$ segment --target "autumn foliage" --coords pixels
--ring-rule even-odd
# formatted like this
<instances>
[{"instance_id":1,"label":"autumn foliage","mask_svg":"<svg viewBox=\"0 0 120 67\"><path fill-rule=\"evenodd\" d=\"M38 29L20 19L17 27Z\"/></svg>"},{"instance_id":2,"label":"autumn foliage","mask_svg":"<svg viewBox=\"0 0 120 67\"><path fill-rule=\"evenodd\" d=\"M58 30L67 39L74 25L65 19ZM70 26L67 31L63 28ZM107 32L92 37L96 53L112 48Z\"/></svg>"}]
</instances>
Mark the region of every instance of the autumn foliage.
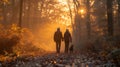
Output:
<instances>
[{"instance_id":1,"label":"autumn foliage","mask_svg":"<svg viewBox=\"0 0 120 67\"><path fill-rule=\"evenodd\" d=\"M36 52L41 52L45 50L36 47L33 42L34 40L33 35L29 30L25 28L21 29L15 24L9 25L11 26L4 27L4 26L0 24L0 54L3 55L10 55L10 54L18 56L19 55L28 54L32 54Z\"/></svg>"}]
</instances>

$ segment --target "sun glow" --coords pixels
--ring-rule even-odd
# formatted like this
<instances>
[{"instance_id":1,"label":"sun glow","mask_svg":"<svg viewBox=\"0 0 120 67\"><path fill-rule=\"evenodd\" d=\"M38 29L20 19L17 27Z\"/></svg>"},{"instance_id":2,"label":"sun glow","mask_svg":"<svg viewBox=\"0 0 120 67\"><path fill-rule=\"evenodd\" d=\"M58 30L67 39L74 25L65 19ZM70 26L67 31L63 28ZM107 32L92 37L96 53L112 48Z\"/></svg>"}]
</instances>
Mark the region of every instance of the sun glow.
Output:
<instances>
[{"instance_id":1,"label":"sun glow","mask_svg":"<svg viewBox=\"0 0 120 67\"><path fill-rule=\"evenodd\" d=\"M82 9L79 9L79 14L83 15L83 14L87 13L86 12L84 8L80 8Z\"/></svg>"},{"instance_id":2,"label":"sun glow","mask_svg":"<svg viewBox=\"0 0 120 67\"><path fill-rule=\"evenodd\" d=\"M79 11L82 13L84 13L84 10L82 9Z\"/></svg>"}]
</instances>

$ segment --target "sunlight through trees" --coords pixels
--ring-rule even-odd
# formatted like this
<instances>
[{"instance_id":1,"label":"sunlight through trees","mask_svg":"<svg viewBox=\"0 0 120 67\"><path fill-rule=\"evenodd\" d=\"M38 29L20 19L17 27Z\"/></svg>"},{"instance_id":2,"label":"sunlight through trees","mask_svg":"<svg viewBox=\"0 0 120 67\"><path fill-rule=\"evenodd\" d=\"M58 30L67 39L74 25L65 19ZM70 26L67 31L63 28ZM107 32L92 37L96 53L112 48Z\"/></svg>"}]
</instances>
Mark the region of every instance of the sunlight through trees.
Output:
<instances>
[{"instance_id":1,"label":"sunlight through trees","mask_svg":"<svg viewBox=\"0 0 120 67\"><path fill-rule=\"evenodd\" d=\"M73 39L72 44L75 45L75 51L78 50L76 51L82 50L88 52L94 52L98 53L102 52L107 54L112 50L120 48L119 44L120 44L119 38L120 38L120 11L120 0L0 0L0 34L1 38L0 43L0 47L2 46L7 48L1 50L1 54L4 53L4 54L9 53L9 48L11 52L12 51L12 47L16 46L13 50L17 51L21 51L21 53L29 53L30 50L32 53L30 54L34 54L34 51L38 50L38 51L42 52L46 51L45 52L49 51L54 52L55 50L55 44L53 40L53 34L59 26L61 30L64 35L65 30L68 29L70 30ZM62 42L62 47L61 51L64 51L64 42ZM11 41L12 45L7 44ZM20 42L16 41L17 37ZM26 49L28 45L31 46L27 49ZM32 52L31 48L35 48ZM3 45L4 43L6 45L4 46ZM8 45L10 47L6 47ZM108 48L103 48L106 47ZM86 48L88 49L83 49Z\"/></svg>"}]
</instances>

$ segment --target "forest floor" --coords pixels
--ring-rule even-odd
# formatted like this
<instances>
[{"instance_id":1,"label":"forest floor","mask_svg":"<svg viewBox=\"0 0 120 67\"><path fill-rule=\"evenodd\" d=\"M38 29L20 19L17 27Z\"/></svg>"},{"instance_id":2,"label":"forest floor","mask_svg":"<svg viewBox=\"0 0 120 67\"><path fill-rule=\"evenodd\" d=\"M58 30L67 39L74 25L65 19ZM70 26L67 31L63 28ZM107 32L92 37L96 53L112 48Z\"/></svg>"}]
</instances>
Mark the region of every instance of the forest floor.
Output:
<instances>
[{"instance_id":1,"label":"forest floor","mask_svg":"<svg viewBox=\"0 0 120 67\"><path fill-rule=\"evenodd\" d=\"M64 53L60 54L50 53L52 54L48 54L41 56L36 56L32 57L34 56L24 57L19 57L14 60L9 62L9 61L4 62L0 64L0 67L90 67L90 65L92 65L91 67L95 67L99 66L100 67L104 67L104 65L111 64L113 63L107 62L102 61L99 57L97 58L92 57L88 57L84 55L82 55L79 53L65 54Z\"/></svg>"}]
</instances>

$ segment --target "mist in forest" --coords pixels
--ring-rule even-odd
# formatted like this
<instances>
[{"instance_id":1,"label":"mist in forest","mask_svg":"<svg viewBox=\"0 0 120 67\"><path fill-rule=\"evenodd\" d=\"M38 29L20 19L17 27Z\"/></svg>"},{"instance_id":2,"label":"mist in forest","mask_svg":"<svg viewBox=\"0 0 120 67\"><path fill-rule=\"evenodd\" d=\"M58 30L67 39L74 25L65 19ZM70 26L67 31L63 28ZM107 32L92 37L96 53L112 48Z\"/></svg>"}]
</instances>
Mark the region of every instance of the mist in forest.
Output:
<instances>
[{"instance_id":1,"label":"mist in forest","mask_svg":"<svg viewBox=\"0 0 120 67\"><path fill-rule=\"evenodd\" d=\"M41 26L36 29L36 32L34 32L35 36L35 40L36 38L38 43L36 46L46 50L49 51L56 51L56 43L54 41L54 34L57 30L57 28L60 28L61 31L63 35L64 35L64 34L66 30L67 29L71 30L71 27L67 27L66 25L57 23L51 23L49 24L45 24ZM63 41L62 44L61 50L63 53L64 49L64 45L65 45ZM71 33L72 33L72 32L71 31Z\"/></svg>"},{"instance_id":2,"label":"mist in forest","mask_svg":"<svg viewBox=\"0 0 120 67\"><path fill-rule=\"evenodd\" d=\"M18 37L19 38L20 37L19 43L15 43L18 44L20 45L18 46L23 46L23 47L16 47L22 49L24 46L24 50L25 49L30 47L31 48L29 50L25 50L27 51L31 50L33 48L35 48L35 51L39 50L39 49L44 51L55 51L55 43L53 39L53 36L58 27L61 29L63 35L66 29L69 29L71 34L72 34L72 43L75 47L75 50L80 50L85 48L88 48L88 50L86 49L86 51L93 51L99 52L101 50L110 50L111 51L115 48L119 48L118 44L120 34L119 29L120 31L120 25L119 21L120 13L119 7L120 8L119 0L112 1L112 0L108 1L110 0L0 0L0 25L1 23L0 29L2 30L0 33L1 39L5 38L4 39L4 40L0 42L5 44L6 39L10 40L14 40L14 35ZM63 53L64 49L64 42L62 42L62 48L61 50ZM116 44L117 46L112 47L113 45L111 44ZM109 48L104 48L102 47L106 46ZM109 43L111 46L107 46ZM4 33L8 32L5 35ZM28 45L32 45L32 47L30 46ZM112 48L112 49L111 50L109 49Z\"/></svg>"}]
</instances>

